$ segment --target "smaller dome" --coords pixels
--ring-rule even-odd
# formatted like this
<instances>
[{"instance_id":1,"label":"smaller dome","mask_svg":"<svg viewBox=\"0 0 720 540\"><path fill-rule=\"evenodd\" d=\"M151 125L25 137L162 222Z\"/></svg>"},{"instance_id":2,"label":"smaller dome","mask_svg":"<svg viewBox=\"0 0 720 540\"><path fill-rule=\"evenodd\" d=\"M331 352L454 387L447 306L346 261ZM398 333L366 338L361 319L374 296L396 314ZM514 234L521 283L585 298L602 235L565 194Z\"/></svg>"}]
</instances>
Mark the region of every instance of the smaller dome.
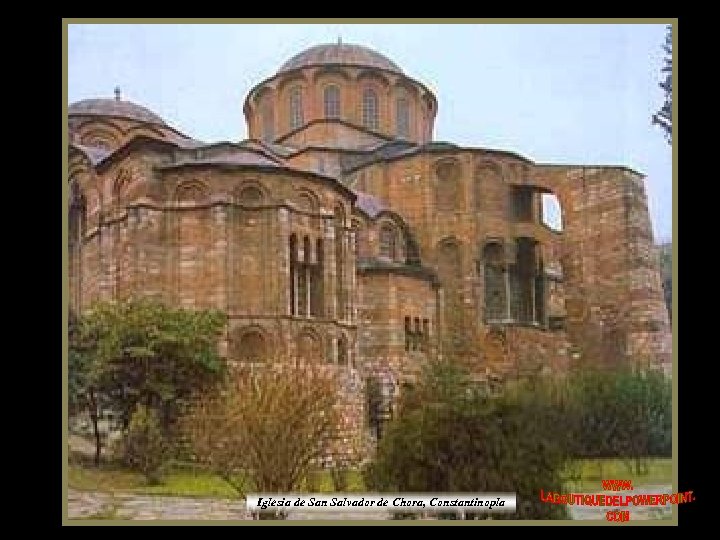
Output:
<instances>
[{"instance_id":1,"label":"smaller dome","mask_svg":"<svg viewBox=\"0 0 720 540\"><path fill-rule=\"evenodd\" d=\"M97 99L87 99L79 101L69 105L68 112L69 115L84 115L113 116L131 119L141 122L163 125L166 125L163 119L148 109L144 107L128 101L117 99L99 98Z\"/></svg>"},{"instance_id":2,"label":"smaller dome","mask_svg":"<svg viewBox=\"0 0 720 540\"><path fill-rule=\"evenodd\" d=\"M284 72L303 67L319 65L338 64L378 68L398 73L402 73L401 69L393 62L385 56L373 50L363 46L352 44L336 43L334 44L323 44L311 47L292 57L281 66L278 73Z\"/></svg>"}]
</instances>

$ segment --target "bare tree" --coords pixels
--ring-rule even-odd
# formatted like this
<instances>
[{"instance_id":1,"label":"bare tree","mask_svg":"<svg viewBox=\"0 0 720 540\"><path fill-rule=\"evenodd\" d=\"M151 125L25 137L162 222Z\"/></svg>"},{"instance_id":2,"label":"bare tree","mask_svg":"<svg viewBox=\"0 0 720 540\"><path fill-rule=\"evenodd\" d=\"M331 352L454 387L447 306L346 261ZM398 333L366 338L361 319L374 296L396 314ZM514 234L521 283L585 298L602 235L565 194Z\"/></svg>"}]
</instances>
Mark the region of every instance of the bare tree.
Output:
<instances>
[{"instance_id":1,"label":"bare tree","mask_svg":"<svg viewBox=\"0 0 720 540\"><path fill-rule=\"evenodd\" d=\"M292 365L284 363L251 368L246 366L240 368L230 377L231 381L218 394L201 396L193 405L184 422L185 432L197 459L219 475L243 497L250 486L258 492L273 493L285 493L297 490L314 467L333 450L341 423L337 377L330 366L316 364Z\"/></svg>"}]
</instances>

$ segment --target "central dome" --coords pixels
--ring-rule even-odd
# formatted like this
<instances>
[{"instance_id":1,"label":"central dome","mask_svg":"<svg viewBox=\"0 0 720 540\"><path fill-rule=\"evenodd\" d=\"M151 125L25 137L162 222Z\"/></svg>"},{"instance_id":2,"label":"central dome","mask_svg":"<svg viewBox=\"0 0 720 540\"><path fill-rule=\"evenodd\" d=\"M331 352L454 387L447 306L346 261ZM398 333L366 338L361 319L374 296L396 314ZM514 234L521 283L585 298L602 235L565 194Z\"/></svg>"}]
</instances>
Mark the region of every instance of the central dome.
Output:
<instances>
[{"instance_id":1,"label":"central dome","mask_svg":"<svg viewBox=\"0 0 720 540\"><path fill-rule=\"evenodd\" d=\"M303 51L294 56L282 65L278 72L279 73L310 66L337 64L377 68L399 73L403 72L396 64L383 55L366 47L352 44L336 43L317 45Z\"/></svg>"}]
</instances>

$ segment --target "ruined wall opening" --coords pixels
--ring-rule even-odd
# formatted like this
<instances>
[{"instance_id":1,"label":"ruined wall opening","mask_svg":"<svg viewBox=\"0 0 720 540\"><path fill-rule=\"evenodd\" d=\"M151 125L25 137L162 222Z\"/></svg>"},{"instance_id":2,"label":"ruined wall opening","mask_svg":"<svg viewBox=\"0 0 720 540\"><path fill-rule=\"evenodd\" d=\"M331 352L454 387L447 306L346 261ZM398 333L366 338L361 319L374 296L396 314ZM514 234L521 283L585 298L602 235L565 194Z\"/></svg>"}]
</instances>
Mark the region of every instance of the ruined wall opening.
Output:
<instances>
[{"instance_id":1,"label":"ruined wall opening","mask_svg":"<svg viewBox=\"0 0 720 540\"><path fill-rule=\"evenodd\" d=\"M562 209L558 197L552 193L543 193L541 197L542 213L542 223L550 229L556 232L563 232L563 220Z\"/></svg>"}]
</instances>

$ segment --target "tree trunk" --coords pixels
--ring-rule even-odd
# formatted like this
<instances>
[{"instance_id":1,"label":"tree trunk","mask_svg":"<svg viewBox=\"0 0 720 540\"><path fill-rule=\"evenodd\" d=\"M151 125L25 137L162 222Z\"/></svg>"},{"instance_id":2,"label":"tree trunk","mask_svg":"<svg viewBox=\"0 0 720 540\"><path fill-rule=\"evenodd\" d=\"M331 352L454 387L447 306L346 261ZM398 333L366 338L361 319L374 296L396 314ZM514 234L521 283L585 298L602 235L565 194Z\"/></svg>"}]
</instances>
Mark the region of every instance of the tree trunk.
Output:
<instances>
[{"instance_id":1,"label":"tree trunk","mask_svg":"<svg viewBox=\"0 0 720 540\"><path fill-rule=\"evenodd\" d=\"M95 440L95 451L94 462L96 467L99 467L100 463L102 445L101 440L98 423L98 410L96 397L93 388L89 390L88 398L89 412L93 428Z\"/></svg>"}]
</instances>

